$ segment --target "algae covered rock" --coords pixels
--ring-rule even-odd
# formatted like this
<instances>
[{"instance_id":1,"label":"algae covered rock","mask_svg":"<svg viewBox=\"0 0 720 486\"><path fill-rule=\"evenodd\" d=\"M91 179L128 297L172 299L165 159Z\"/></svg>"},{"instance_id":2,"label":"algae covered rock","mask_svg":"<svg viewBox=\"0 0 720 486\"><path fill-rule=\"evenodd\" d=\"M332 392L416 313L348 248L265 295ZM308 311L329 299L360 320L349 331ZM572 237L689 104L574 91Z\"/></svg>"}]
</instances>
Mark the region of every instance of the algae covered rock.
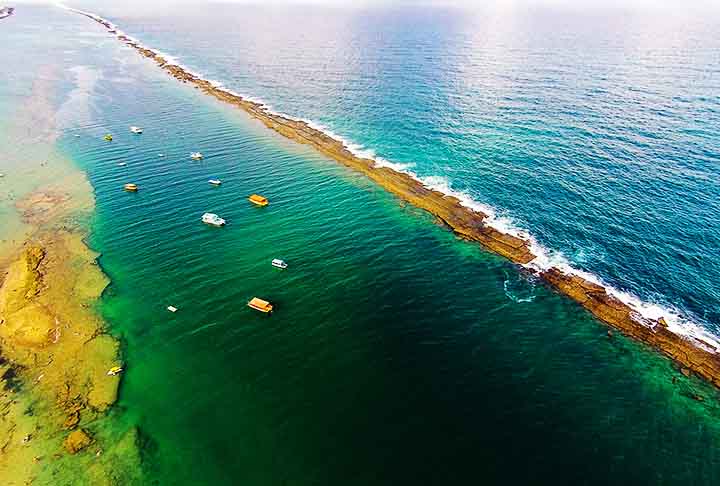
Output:
<instances>
[{"instance_id":1,"label":"algae covered rock","mask_svg":"<svg viewBox=\"0 0 720 486\"><path fill-rule=\"evenodd\" d=\"M92 439L90 435L82 429L78 429L69 434L65 440L63 444L65 448L70 454L74 454L82 450L88 446L92 443Z\"/></svg>"}]
</instances>

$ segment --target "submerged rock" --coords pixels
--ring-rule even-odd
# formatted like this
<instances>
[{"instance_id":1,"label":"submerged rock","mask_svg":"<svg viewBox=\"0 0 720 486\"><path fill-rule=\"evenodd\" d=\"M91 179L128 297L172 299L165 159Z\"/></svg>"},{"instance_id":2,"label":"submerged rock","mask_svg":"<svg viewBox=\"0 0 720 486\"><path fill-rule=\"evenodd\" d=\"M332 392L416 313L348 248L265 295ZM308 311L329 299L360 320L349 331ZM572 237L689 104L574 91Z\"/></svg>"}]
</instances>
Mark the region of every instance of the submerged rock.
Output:
<instances>
[{"instance_id":1,"label":"submerged rock","mask_svg":"<svg viewBox=\"0 0 720 486\"><path fill-rule=\"evenodd\" d=\"M86 433L83 429L79 429L70 433L65 440L63 444L65 448L70 454L74 454L82 450L88 446L92 443L92 437Z\"/></svg>"},{"instance_id":2,"label":"submerged rock","mask_svg":"<svg viewBox=\"0 0 720 486\"><path fill-rule=\"evenodd\" d=\"M36 230L21 251L8 257L0 275L0 343L2 354L0 369L0 407L3 411L3 418L0 422L0 438L11 437L0 454L0 478L12 477L19 479L15 484L23 484L35 477L35 484L76 484L72 482L55 482L57 470L74 478L78 484L109 484L82 479L86 473L71 455L83 450L95 441L107 441L101 430L96 440L81 426L100 417L116 400L118 380L110 380L105 374L108 364L118 359L118 343L105 331L104 322L92 311L92 305L108 281L94 262L97 255L83 244L83 233L52 228ZM37 460L50 451L62 452L49 466ZM14 436L13 430L24 431ZM33 435L23 441L28 432Z\"/></svg>"}]
</instances>

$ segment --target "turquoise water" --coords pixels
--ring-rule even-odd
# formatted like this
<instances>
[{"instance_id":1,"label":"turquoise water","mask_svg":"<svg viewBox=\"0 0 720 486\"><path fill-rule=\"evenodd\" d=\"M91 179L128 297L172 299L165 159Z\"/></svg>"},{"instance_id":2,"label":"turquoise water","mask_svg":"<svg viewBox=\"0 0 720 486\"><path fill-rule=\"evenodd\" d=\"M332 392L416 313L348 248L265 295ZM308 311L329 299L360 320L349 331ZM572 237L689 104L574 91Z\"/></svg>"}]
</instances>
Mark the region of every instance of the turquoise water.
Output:
<instances>
[{"instance_id":1,"label":"turquoise water","mask_svg":"<svg viewBox=\"0 0 720 486\"><path fill-rule=\"evenodd\" d=\"M551 9L496 11L401 7L364 9L264 7L215 4L207 8L148 13L145 9L100 8L100 12L149 45L175 56L184 64L241 93L260 98L276 110L315 121L372 153L419 175L435 187L454 190L495 209L503 224L527 230L545 250L547 259L590 272L620 290L662 309L645 309L656 317L674 315L670 320L688 328L699 326L713 333L720 333L720 268L715 253L720 244L718 164L720 148L716 135L720 127L720 11L685 13L574 11Z\"/></svg>"},{"instance_id":2,"label":"turquoise water","mask_svg":"<svg viewBox=\"0 0 720 486\"><path fill-rule=\"evenodd\" d=\"M140 426L148 483L171 484L538 484L717 484L719 479L717 391L695 380L682 377L669 361L619 336L609 338L603 325L514 266L456 238L426 214L405 205L360 176L263 128L245 115L173 80L87 19L59 10L27 7L19 10L6 41L12 52L43 56L25 45L32 25L46 24L58 46L84 41L65 65L93 67L98 76L89 93L89 107L65 118L59 147L88 173L98 202L89 243L102 254L100 263L113 282L103 298L102 309L113 331L123 339L127 366L117 410L117 427ZM251 311L245 304L254 295L276 303L276 312L269 317ZM204 211L216 212L229 221L225 228L206 227L199 220ZM269 197L270 206L257 209L245 199L253 191ZM272 258L286 259L290 267L283 272L269 265ZM67 94L81 78L60 78ZM128 181L141 186L135 195L121 190ZM140 137L127 131L131 124L145 127ZM190 161L189 152L203 151L204 161ZM208 178L223 179L221 187L209 186ZM111 144L101 139L108 131L116 137ZM180 308L174 315L166 310L168 304Z\"/></svg>"}]
</instances>

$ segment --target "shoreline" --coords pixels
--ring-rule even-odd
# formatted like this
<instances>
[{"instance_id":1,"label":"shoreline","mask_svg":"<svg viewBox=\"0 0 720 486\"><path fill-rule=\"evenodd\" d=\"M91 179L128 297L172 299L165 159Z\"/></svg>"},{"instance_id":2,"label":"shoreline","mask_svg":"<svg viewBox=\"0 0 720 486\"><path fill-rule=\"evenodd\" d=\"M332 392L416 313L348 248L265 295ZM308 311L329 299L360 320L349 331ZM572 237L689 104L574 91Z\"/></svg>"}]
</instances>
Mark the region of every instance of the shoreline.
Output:
<instances>
[{"instance_id":1,"label":"shoreline","mask_svg":"<svg viewBox=\"0 0 720 486\"><path fill-rule=\"evenodd\" d=\"M162 69L181 82L189 84L220 101L236 106L284 137L312 147L338 162L363 174L385 189L407 202L430 213L450 228L461 238L481 244L484 248L505 258L538 276L551 287L575 301L593 314L598 319L629 336L654 348L680 365L684 374L692 372L720 388L720 354L716 344L695 336L676 333L670 327L665 317L654 318L642 315L639 310L620 299L611 288L604 286L577 272L566 271L556 266L534 269L531 263L540 256L533 250L533 240L498 230L489 224L490 215L466 206L459 198L430 188L411 175L385 166L378 166L375 160L357 155L342 141L315 127L311 123L272 112L265 106L224 88L173 62L166 57L122 33L111 23L96 15L75 9L64 7L69 10L89 18L102 25L119 40L154 62Z\"/></svg>"},{"instance_id":2,"label":"shoreline","mask_svg":"<svg viewBox=\"0 0 720 486\"><path fill-rule=\"evenodd\" d=\"M8 153L0 198L1 225L5 231L0 242L0 476L8 485L73 483L77 481L89 484L112 485L119 474L130 480L141 474L139 432L136 427L115 427L115 413L109 413L117 398L121 377L106 375L110 366L120 363L120 342L112 335L98 308L99 298L110 281L97 264L98 254L85 243L89 231L84 222L95 207L94 193L85 173L57 150L61 129L57 124L57 116L64 104L57 106L53 99L59 88L54 73L61 67L53 63L35 77L30 92L13 107L5 133L18 149Z\"/></svg>"}]
</instances>

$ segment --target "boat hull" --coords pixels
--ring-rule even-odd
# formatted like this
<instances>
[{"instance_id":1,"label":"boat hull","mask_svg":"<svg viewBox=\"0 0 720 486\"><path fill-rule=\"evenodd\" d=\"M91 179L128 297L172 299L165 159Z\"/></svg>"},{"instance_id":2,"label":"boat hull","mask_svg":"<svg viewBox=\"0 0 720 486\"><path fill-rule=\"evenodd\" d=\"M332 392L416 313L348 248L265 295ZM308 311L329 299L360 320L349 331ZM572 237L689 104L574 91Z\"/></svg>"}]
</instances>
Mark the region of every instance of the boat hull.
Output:
<instances>
[{"instance_id":1,"label":"boat hull","mask_svg":"<svg viewBox=\"0 0 720 486\"><path fill-rule=\"evenodd\" d=\"M249 301L247 305L251 308L267 314L271 313L273 309L273 305L269 302L258 298L254 298Z\"/></svg>"},{"instance_id":2,"label":"boat hull","mask_svg":"<svg viewBox=\"0 0 720 486\"><path fill-rule=\"evenodd\" d=\"M272 307L262 307L256 306L252 304L248 304L248 308L249 307L258 311L268 314L272 312Z\"/></svg>"}]
</instances>

